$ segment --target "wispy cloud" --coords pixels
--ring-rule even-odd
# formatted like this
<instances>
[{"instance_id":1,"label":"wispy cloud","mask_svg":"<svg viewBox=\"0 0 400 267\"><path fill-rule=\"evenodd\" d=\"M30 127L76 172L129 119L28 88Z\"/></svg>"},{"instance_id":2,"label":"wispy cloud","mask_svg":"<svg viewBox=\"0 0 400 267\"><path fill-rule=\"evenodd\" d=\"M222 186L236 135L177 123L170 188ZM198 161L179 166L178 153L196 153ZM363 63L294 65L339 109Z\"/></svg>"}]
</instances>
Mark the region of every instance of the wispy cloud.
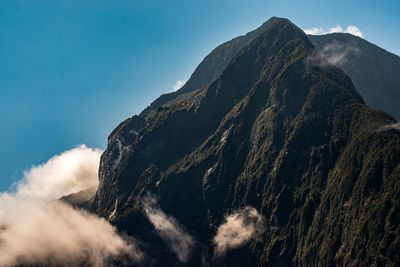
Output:
<instances>
[{"instance_id":1,"label":"wispy cloud","mask_svg":"<svg viewBox=\"0 0 400 267\"><path fill-rule=\"evenodd\" d=\"M76 209L57 199L61 196L87 189L97 184L97 170L99 163L100 150L80 146L52 158L48 162L27 171L24 178L16 187L16 193L0 193L0 266L12 266L22 264L66 266L76 266L83 263L87 266L110 266L112 259L128 259L135 262L140 261L143 256L133 240L129 241L119 236L115 228L110 225L107 221L81 210Z\"/></svg>"},{"instance_id":2,"label":"wispy cloud","mask_svg":"<svg viewBox=\"0 0 400 267\"><path fill-rule=\"evenodd\" d=\"M350 59L359 56L360 52L359 48L354 44L344 43L340 43L336 41L327 44L322 47L322 49L306 58L306 64L318 65L320 66L333 65L338 67L342 67L344 65L349 62Z\"/></svg>"},{"instance_id":3,"label":"wispy cloud","mask_svg":"<svg viewBox=\"0 0 400 267\"><path fill-rule=\"evenodd\" d=\"M187 233L182 226L178 223L176 219L171 216L165 214L157 204L157 199L153 195L149 194L142 199L142 202L145 214L161 238L170 248L177 256L180 261L185 263L189 260L190 254L195 242L192 236Z\"/></svg>"},{"instance_id":4,"label":"wispy cloud","mask_svg":"<svg viewBox=\"0 0 400 267\"><path fill-rule=\"evenodd\" d=\"M229 250L234 249L240 247L244 245L257 235L256 234L263 231L264 227L264 219L262 215L260 215L256 209L252 207L246 207L226 216L224 222L218 227L217 232L213 240L215 247L214 253L216 257L222 256Z\"/></svg>"},{"instance_id":5,"label":"wispy cloud","mask_svg":"<svg viewBox=\"0 0 400 267\"><path fill-rule=\"evenodd\" d=\"M352 57L357 56L360 52L358 48L354 45L338 43L339 42L332 42L327 44L319 51L319 55L325 60L329 63L336 66L341 66L347 63L350 57Z\"/></svg>"},{"instance_id":6,"label":"wispy cloud","mask_svg":"<svg viewBox=\"0 0 400 267\"><path fill-rule=\"evenodd\" d=\"M349 25L345 28L343 28L339 25L334 26L329 28L315 27L314 27L306 29L303 31L307 34L314 35L320 35L332 33L349 33L356 36L361 37L363 36L363 34L359 27L358 27L354 25Z\"/></svg>"},{"instance_id":7,"label":"wispy cloud","mask_svg":"<svg viewBox=\"0 0 400 267\"><path fill-rule=\"evenodd\" d=\"M173 86L172 91L174 91L174 92L178 90L184 86L186 82L185 80L178 79L174 85Z\"/></svg>"}]
</instances>

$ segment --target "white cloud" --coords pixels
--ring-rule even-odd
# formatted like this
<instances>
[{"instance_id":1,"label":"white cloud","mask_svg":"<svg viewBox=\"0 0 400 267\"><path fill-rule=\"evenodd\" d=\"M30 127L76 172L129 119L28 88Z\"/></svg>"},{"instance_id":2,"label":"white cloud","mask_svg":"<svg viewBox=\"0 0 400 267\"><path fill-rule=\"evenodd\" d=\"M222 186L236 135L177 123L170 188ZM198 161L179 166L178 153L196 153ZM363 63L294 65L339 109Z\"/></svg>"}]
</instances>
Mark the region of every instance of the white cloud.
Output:
<instances>
[{"instance_id":1,"label":"white cloud","mask_svg":"<svg viewBox=\"0 0 400 267\"><path fill-rule=\"evenodd\" d=\"M339 25L337 25L335 26L330 28L328 33L339 33L343 32L343 28Z\"/></svg>"},{"instance_id":2,"label":"white cloud","mask_svg":"<svg viewBox=\"0 0 400 267\"><path fill-rule=\"evenodd\" d=\"M140 260L142 255L133 243L129 243L117 234L116 230L106 221L84 211L75 209L60 201L49 202L38 199L16 197L11 195L1 194L0 200L0 267L11 266L22 264L34 264L45 265L49 263L59 266L77 266L81 263L85 263L91 266L109 266L110 260L115 258L124 257L134 260Z\"/></svg>"},{"instance_id":3,"label":"white cloud","mask_svg":"<svg viewBox=\"0 0 400 267\"><path fill-rule=\"evenodd\" d=\"M47 162L37 166L33 166L30 170L24 172L23 180L17 186L17 193L19 196L39 198L45 200L53 200L69 194L92 188L98 186L98 171L100 159L102 151L98 149L93 149L82 145L64 152L49 159Z\"/></svg>"},{"instance_id":4,"label":"white cloud","mask_svg":"<svg viewBox=\"0 0 400 267\"><path fill-rule=\"evenodd\" d=\"M182 80L179 79L174 85L172 89L173 92L174 90L174 92L178 90L183 86L185 85L186 81Z\"/></svg>"},{"instance_id":5,"label":"white cloud","mask_svg":"<svg viewBox=\"0 0 400 267\"><path fill-rule=\"evenodd\" d=\"M117 230L105 220L82 210L76 209L57 199L61 196L87 189L97 184L97 172L99 161L100 150L80 146L54 157L44 164L34 167L26 172L22 181L17 185L15 193L0 193L0 267L12 266L22 264L66 266L77 266L84 262L86 266L110 266L111 260L117 258L122 260L127 259L136 262L140 261L143 255L132 240L128 241L117 234Z\"/></svg>"},{"instance_id":6,"label":"white cloud","mask_svg":"<svg viewBox=\"0 0 400 267\"><path fill-rule=\"evenodd\" d=\"M319 52L319 55L330 64L340 67L348 62L349 57L353 57L358 55L360 50L356 47L351 45L338 43L336 42L326 44Z\"/></svg>"},{"instance_id":7,"label":"white cloud","mask_svg":"<svg viewBox=\"0 0 400 267\"><path fill-rule=\"evenodd\" d=\"M398 123L395 123L383 126L378 129L378 132L391 130L400 131L400 122L396 122Z\"/></svg>"},{"instance_id":8,"label":"white cloud","mask_svg":"<svg viewBox=\"0 0 400 267\"><path fill-rule=\"evenodd\" d=\"M305 29L304 31L306 34L313 35L319 35L324 34L324 29L320 27L312 27L314 28Z\"/></svg>"},{"instance_id":9,"label":"white cloud","mask_svg":"<svg viewBox=\"0 0 400 267\"><path fill-rule=\"evenodd\" d=\"M336 25L336 26L328 28L317 27L313 27L308 29L306 29L303 31L307 34L314 35L320 35L334 33L349 33L356 36L360 37L364 36L363 35L362 31L358 27L354 25L351 25L347 26L344 30L340 25Z\"/></svg>"},{"instance_id":10,"label":"white cloud","mask_svg":"<svg viewBox=\"0 0 400 267\"><path fill-rule=\"evenodd\" d=\"M158 207L156 198L149 194L143 198L142 202L146 216L154 227L158 234L176 255L181 262L187 262L190 256L191 251L195 242L194 241L192 236L188 234L180 224L171 216L166 215L162 210Z\"/></svg>"},{"instance_id":11,"label":"white cloud","mask_svg":"<svg viewBox=\"0 0 400 267\"><path fill-rule=\"evenodd\" d=\"M345 32L349 33L356 36L361 37L363 36L363 34L360 29L356 26L353 25L349 25L349 27L348 25Z\"/></svg>"},{"instance_id":12,"label":"white cloud","mask_svg":"<svg viewBox=\"0 0 400 267\"><path fill-rule=\"evenodd\" d=\"M225 217L224 222L218 227L217 232L213 240L215 247L215 251L214 249L215 256L223 256L226 251L240 247L244 245L253 238L260 232L264 230L264 219L262 215L260 215L256 209L251 207L246 207Z\"/></svg>"},{"instance_id":13,"label":"white cloud","mask_svg":"<svg viewBox=\"0 0 400 267\"><path fill-rule=\"evenodd\" d=\"M306 64L317 65L324 67L328 65L333 65L339 67L343 66L348 62L350 58L358 57L360 55L360 51L355 44L346 43L342 43L335 41L328 43L321 48L318 52L312 54L306 58Z\"/></svg>"}]
</instances>

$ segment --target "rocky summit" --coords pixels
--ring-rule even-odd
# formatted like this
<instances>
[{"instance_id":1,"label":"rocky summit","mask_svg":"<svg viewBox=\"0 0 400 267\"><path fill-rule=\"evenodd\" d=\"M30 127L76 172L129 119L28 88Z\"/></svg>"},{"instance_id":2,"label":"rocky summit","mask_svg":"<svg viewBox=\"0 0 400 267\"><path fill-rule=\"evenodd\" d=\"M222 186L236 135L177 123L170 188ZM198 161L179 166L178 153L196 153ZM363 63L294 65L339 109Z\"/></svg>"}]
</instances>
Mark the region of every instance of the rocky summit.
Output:
<instances>
[{"instance_id":1,"label":"rocky summit","mask_svg":"<svg viewBox=\"0 0 400 267\"><path fill-rule=\"evenodd\" d=\"M145 265L166 266L400 266L400 127L390 115L367 106L349 78L339 67L323 57L303 31L286 19L272 18L256 31L227 43L214 50L197 69L181 92L163 98L140 114L124 121L109 135L108 146L101 159L98 188L92 207L97 214L107 219L119 229L138 240L147 258Z\"/></svg>"}]
</instances>

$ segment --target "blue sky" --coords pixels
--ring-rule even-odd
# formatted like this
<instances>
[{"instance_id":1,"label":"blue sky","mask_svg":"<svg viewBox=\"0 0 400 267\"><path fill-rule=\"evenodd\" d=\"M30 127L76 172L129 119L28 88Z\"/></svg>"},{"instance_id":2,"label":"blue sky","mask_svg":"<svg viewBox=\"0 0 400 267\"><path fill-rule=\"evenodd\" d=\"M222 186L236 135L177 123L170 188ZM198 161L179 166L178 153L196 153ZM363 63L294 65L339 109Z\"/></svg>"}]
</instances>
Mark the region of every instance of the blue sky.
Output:
<instances>
[{"instance_id":1,"label":"blue sky","mask_svg":"<svg viewBox=\"0 0 400 267\"><path fill-rule=\"evenodd\" d=\"M221 43L256 28L272 16L286 17L303 29L318 27L328 28L340 25L344 28L352 24L361 29L364 38L396 54L400 54L399 14L400 6L396 1L289 1L245 0L159 1L153 0L139 1L63 0L34 1L0 0L0 119L2 123L0 134L0 191L7 188L20 177L23 170L47 160L51 156L80 144L86 144L93 147L105 148L107 136L120 121L139 112L160 94L170 91L178 80L187 80L194 69L207 53Z\"/></svg>"}]
</instances>

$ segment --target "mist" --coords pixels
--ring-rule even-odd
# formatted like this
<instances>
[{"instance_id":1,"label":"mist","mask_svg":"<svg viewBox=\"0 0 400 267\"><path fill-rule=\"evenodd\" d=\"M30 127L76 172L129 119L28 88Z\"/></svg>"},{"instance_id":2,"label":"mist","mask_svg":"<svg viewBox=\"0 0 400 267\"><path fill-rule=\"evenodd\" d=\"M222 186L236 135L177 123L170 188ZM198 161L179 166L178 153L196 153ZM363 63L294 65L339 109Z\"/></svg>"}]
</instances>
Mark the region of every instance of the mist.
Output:
<instances>
[{"instance_id":1,"label":"mist","mask_svg":"<svg viewBox=\"0 0 400 267\"><path fill-rule=\"evenodd\" d=\"M324 67L327 66L332 65L340 68L348 63L351 57L356 57L360 56L360 51L356 44L344 44L334 41L327 44L320 49L320 51L314 53L306 58L306 64L316 65Z\"/></svg>"},{"instance_id":2,"label":"mist","mask_svg":"<svg viewBox=\"0 0 400 267\"><path fill-rule=\"evenodd\" d=\"M20 182L15 185L15 192L0 192L0 267L22 264L53 265L58 266L76 266L80 264L87 266L111 266L114 260L134 262L140 262L144 255L138 248L134 240L125 238L119 235L114 227L105 220L83 210L77 209L57 199L62 196L88 189L98 185L97 173L101 151L84 146L80 146L53 157L45 163L27 170Z\"/></svg>"},{"instance_id":3,"label":"mist","mask_svg":"<svg viewBox=\"0 0 400 267\"><path fill-rule=\"evenodd\" d=\"M227 251L243 246L256 236L258 232L259 233L263 231L264 227L264 219L262 215L260 215L256 209L252 207L246 207L236 211L226 216L223 223L218 227L216 234L213 239L213 242L215 246L214 250L214 254L216 257L220 257L224 255Z\"/></svg>"},{"instance_id":4,"label":"mist","mask_svg":"<svg viewBox=\"0 0 400 267\"><path fill-rule=\"evenodd\" d=\"M145 214L161 238L167 245L176 255L179 260L184 263L189 260L190 254L195 242L192 236L188 234L175 218L171 216L166 215L157 204L157 199L153 195L149 194L143 198L142 202Z\"/></svg>"}]
</instances>

